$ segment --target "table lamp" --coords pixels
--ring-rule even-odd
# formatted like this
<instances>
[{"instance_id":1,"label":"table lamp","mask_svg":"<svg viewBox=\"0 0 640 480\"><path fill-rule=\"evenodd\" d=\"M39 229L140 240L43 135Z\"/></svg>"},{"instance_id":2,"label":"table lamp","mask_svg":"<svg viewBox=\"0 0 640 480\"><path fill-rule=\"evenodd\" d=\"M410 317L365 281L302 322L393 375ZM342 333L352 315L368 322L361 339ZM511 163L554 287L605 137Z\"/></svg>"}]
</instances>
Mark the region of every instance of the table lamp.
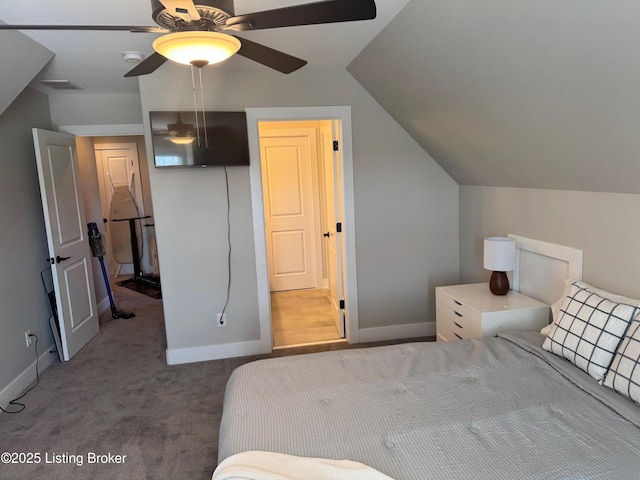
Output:
<instances>
[{"instance_id":1,"label":"table lamp","mask_svg":"<svg viewBox=\"0 0 640 480\"><path fill-rule=\"evenodd\" d=\"M506 272L514 270L515 266L516 248L516 243L514 239L503 237L488 237L484 239L484 268L493 271L489 283L490 291L495 295L504 295L508 293L509 289L509 281Z\"/></svg>"}]
</instances>

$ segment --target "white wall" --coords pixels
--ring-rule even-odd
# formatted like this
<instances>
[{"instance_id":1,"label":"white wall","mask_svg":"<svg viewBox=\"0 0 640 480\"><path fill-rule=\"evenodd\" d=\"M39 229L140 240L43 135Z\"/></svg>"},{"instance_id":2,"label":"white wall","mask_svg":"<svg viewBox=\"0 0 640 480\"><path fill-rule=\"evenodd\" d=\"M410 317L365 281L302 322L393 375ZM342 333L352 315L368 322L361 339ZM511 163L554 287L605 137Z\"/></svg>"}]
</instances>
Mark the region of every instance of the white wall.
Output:
<instances>
[{"instance_id":1,"label":"white wall","mask_svg":"<svg viewBox=\"0 0 640 480\"><path fill-rule=\"evenodd\" d=\"M4 405L35 379L35 360L34 347L27 349L23 332L30 330L39 337L38 351L42 355L54 344L49 325L50 310L41 278L41 271L50 268L46 260L49 256L46 239L31 127L51 129L47 96L32 89L25 89L0 117L0 226L0 303L2 307L0 311L0 405ZM44 357L41 366L46 367L52 356Z\"/></svg>"},{"instance_id":2,"label":"white wall","mask_svg":"<svg viewBox=\"0 0 640 480\"><path fill-rule=\"evenodd\" d=\"M460 261L461 281L465 283L487 281L490 273L482 269L482 244L484 236L514 234L572 247L583 250L583 280L596 286L635 298L640 298L640 284L637 279L640 268L640 224L637 219L640 208L640 195L575 191L489 187L460 186Z\"/></svg>"},{"instance_id":3,"label":"white wall","mask_svg":"<svg viewBox=\"0 0 640 480\"><path fill-rule=\"evenodd\" d=\"M265 68L239 71L227 70L222 66L204 69L206 108L212 110L243 110L247 107L351 105L352 109L357 262L360 329L429 322L434 320L434 286L458 281L458 186L344 70L302 70L290 75L283 75ZM221 311L226 291L226 206L223 171L219 169L150 170L163 289L168 350L198 349L204 356L215 353L209 347L234 344L259 340L256 274L248 167L229 168L231 208L233 286L228 311L228 327L215 327L215 314ZM193 108L191 76L187 68L167 64L153 74L140 79L143 117L148 130L147 112L151 110L189 110Z\"/></svg>"}]
</instances>

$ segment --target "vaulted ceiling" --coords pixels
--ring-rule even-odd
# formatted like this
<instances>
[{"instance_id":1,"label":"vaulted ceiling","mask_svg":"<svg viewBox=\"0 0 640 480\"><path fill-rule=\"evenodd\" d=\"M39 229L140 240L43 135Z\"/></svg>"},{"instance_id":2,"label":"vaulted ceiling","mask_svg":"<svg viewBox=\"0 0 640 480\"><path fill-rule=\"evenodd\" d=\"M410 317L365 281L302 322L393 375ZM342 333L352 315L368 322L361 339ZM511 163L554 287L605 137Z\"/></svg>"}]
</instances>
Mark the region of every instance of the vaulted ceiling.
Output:
<instances>
[{"instance_id":1,"label":"vaulted ceiling","mask_svg":"<svg viewBox=\"0 0 640 480\"><path fill-rule=\"evenodd\" d=\"M247 32L246 37L309 60L308 68L346 68L359 82L459 184L635 193L640 193L640 93L640 2L629 0L377 0L378 18L374 21ZM45 64L49 50L56 55L35 78L66 78L84 87L86 93L133 92L139 87L136 78L121 78L131 65L122 61L122 50L139 50L149 55L154 34L133 34L126 32L29 32L29 36L46 47L31 64ZM7 23L114 24L151 24L149 0L69 1L22 0L0 14ZM310 2L314 0L236 0L236 14ZM4 85L10 70L21 67L22 59L5 51L0 85ZM225 68L266 68L237 56L225 63ZM27 82L36 72L29 71L23 75ZM26 42L10 41L12 47Z\"/></svg>"},{"instance_id":2,"label":"vaulted ceiling","mask_svg":"<svg viewBox=\"0 0 640 480\"><path fill-rule=\"evenodd\" d=\"M117 93L138 91L138 78L123 78L124 74L135 66L123 61L123 51L138 51L147 56L153 52L151 43L161 34L106 31L50 31L24 30L25 34L55 53L53 60L40 72L37 79L66 79L83 88L86 93ZM367 44L402 8L409 0L376 0L377 16L374 20L282 28L238 33L238 35L308 61L306 68L344 68ZM10 24L105 25L127 25L158 26L152 21L152 0L19 0L0 11L0 21ZM233 0L233 6L237 15L315 2L319 0ZM268 68L236 55L223 64L226 69L254 70ZM0 31L0 42L7 44L4 40L10 32ZM32 86L42 89L36 81ZM52 92L44 87L46 93Z\"/></svg>"},{"instance_id":3,"label":"vaulted ceiling","mask_svg":"<svg viewBox=\"0 0 640 480\"><path fill-rule=\"evenodd\" d=\"M634 1L564 0L412 0L354 60L347 69L407 131L460 184L640 193L640 3Z\"/></svg>"}]
</instances>

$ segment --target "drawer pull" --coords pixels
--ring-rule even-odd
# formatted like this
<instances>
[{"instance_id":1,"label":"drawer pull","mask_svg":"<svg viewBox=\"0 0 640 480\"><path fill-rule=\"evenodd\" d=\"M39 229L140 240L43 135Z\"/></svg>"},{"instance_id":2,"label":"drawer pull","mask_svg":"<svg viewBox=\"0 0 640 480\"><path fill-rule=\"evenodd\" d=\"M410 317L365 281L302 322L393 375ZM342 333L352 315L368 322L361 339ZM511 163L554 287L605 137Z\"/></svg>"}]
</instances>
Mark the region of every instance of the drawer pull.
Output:
<instances>
[{"instance_id":1,"label":"drawer pull","mask_svg":"<svg viewBox=\"0 0 640 480\"><path fill-rule=\"evenodd\" d=\"M454 313L459 317L463 317L463 315L458 312L454 310Z\"/></svg>"},{"instance_id":2,"label":"drawer pull","mask_svg":"<svg viewBox=\"0 0 640 480\"><path fill-rule=\"evenodd\" d=\"M454 332L454 334L458 339L462 340L464 338Z\"/></svg>"},{"instance_id":3,"label":"drawer pull","mask_svg":"<svg viewBox=\"0 0 640 480\"><path fill-rule=\"evenodd\" d=\"M460 306L462 306L462 303L454 299L454 303L455 303Z\"/></svg>"},{"instance_id":4,"label":"drawer pull","mask_svg":"<svg viewBox=\"0 0 640 480\"><path fill-rule=\"evenodd\" d=\"M455 322L453 322L455 326L461 329L463 328L461 325Z\"/></svg>"}]
</instances>

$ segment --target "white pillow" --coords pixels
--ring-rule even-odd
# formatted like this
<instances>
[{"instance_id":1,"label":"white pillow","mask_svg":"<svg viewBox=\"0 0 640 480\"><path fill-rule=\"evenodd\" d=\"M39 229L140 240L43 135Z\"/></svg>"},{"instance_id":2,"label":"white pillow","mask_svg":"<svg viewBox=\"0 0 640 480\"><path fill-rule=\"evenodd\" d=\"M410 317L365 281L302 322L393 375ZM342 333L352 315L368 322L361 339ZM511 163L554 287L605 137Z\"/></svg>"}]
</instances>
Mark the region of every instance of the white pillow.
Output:
<instances>
[{"instance_id":1,"label":"white pillow","mask_svg":"<svg viewBox=\"0 0 640 480\"><path fill-rule=\"evenodd\" d=\"M599 381L603 379L612 361L617 348L629 324L639 311L640 301L612 294L581 282L574 281L570 285L569 293L564 297L560 307L558 321L554 321L553 327L542 345L544 349L567 359Z\"/></svg>"},{"instance_id":2,"label":"white pillow","mask_svg":"<svg viewBox=\"0 0 640 480\"><path fill-rule=\"evenodd\" d=\"M619 346L615 356L607 373L603 384L608 387L613 389L640 404L640 318L636 317L630 325L624 338Z\"/></svg>"},{"instance_id":3,"label":"white pillow","mask_svg":"<svg viewBox=\"0 0 640 480\"><path fill-rule=\"evenodd\" d=\"M640 300L608 292L608 291L597 288L583 282L573 279L565 279L564 282L565 285L563 293L559 299L551 305L552 319L552 323L542 328L540 333L548 336L554 331L557 323L562 315L561 309L570 294L573 283L577 282L588 287L592 292L613 302L627 304L635 306L640 309Z\"/></svg>"},{"instance_id":4,"label":"white pillow","mask_svg":"<svg viewBox=\"0 0 640 480\"><path fill-rule=\"evenodd\" d=\"M562 294L558 300L551 305L552 319L552 323L546 326L541 329L540 333L547 336L551 334L555 329L555 325L559 320L561 316L561 308L564 303L566 299L570 294L572 284L576 280L570 279L565 279L564 282L565 286Z\"/></svg>"}]
</instances>

